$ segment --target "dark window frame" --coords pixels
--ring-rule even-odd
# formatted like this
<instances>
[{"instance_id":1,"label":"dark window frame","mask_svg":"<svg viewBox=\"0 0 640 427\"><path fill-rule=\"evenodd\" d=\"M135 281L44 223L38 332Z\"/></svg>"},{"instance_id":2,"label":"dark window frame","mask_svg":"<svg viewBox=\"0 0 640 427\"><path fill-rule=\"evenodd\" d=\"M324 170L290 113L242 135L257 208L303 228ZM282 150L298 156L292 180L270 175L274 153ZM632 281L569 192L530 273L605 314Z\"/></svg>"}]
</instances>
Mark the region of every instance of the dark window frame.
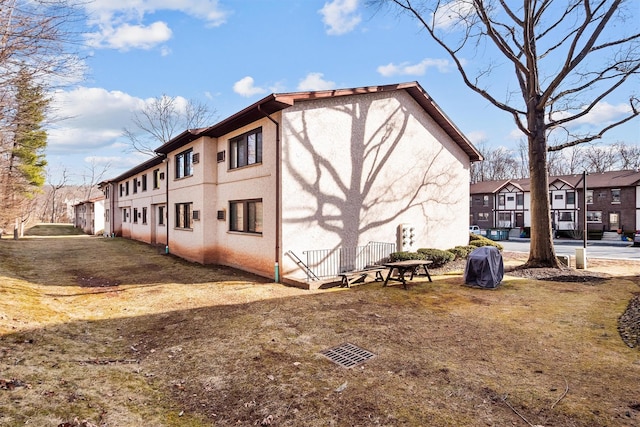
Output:
<instances>
[{"instance_id":1,"label":"dark window frame","mask_svg":"<svg viewBox=\"0 0 640 427\"><path fill-rule=\"evenodd\" d=\"M175 203L175 228L178 229L188 230L192 229L191 225L192 222L191 213L193 209L193 202L185 202L183 203Z\"/></svg>"},{"instance_id":2,"label":"dark window frame","mask_svg":"<svg viewBox=\"0 0 640 427\"><path fill-rule=\"evenodd\" d=\"M234 200L229 201L229 231L233 232L257 235L263 235L263 224L264 220L263 213L263 199L258 199ZM241 207L242 211L239 217L239 207Z\"/></svg>"},{"instance_id":3,"label":"dark window frame","mask_svg":"<svg viewBox=\"0 0 640 427\"><path fill-rule=\"evenodd\" d=\"M229 169L232 170L263 163L262 162L263 146L262 127L260 127L229 140ZM253 150L251 147L253 141Z\"/></svg>"},{"instance_id":4,"label":"dark window frame","mask_svg":"<svg viewBox=\"0 0 640 427\"><path fill-rule=\"evenodd\" d=\"M193 175L193 149L191 148L175 155L175 179L181 179L189 177Z\"/></svg>"}]
</instances>

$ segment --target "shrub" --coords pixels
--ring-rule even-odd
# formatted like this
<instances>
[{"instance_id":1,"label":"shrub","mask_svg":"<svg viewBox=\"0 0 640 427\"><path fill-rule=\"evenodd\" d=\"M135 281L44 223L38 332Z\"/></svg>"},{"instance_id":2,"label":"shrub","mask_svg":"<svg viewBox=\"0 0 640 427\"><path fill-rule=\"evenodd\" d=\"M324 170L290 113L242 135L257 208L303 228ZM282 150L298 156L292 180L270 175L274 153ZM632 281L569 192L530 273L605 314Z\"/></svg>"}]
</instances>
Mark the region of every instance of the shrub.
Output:
<instances>
[{"instance_id":1,"label":"shrub","mask_svg":"<svg viewBox=\"0 0 640 427\"><path fill-rule=\"evenodd\" d=\"M496 247L499 251L503 251L503 246L496 242L483 236L479 235L470 235L470 240L469 245L477 247L488 246L492 246Z\"/></svg>"},{"instance_id":2,"label":"shrub","mask_svg":"<svg viewBox=\"0 0 640 427\"><path fill-rule=\"evenodd\" d=\"M468 245L466 246L457 246L447 250L450 252L454 254L455 255L455 259L462 259L467 257L471 251L475 249L476 247L477 246Z\"/></svg>"},{"instance_id":3,"label":"shrub","mask_svg":"<svg viewBox=\"0 0 640 427\"><path fill-rule=\"evenodd\" d=\"M432 261L432 267L440 267L449 262L454 260L456 256L454 253L444 250L435 249L431 248L420 248L417 252L423 256L423 259L430 260Z\"/></svg>"},{"instance_id":4,"label":"shrub","mask_svg":"<svg viewBox=\"0 0 640 427\"><path fill-rule=\"evenodd\" d=\"M399 252L395 252L391 253L389 258L391 262L410 260L421 260L425 259L423 255L415 252L401 251Z\"/></svg>"}]
</instances>

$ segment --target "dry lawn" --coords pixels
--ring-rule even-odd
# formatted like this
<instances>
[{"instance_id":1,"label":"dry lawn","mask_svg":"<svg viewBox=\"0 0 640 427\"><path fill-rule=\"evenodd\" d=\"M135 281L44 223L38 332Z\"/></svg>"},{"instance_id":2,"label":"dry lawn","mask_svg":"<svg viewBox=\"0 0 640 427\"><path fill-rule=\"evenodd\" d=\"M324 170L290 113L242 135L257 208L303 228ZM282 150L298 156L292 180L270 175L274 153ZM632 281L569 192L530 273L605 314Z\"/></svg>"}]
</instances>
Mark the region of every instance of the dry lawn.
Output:
<instances>
[{"instance_id":1,"label":"dry lawn","mask_svg":"<svg viewBox=\"0 0 640 427\"><path fill-rule=\"evenodd\" d=\"M418 278L406 289L371 283L347 289L309 291L282 286L236 270L190 264L131 240L67 236L58 238L34 237L17 240L0 239L0 426L55 426L64 425L135 426L271 425L276 426L640 426L640 351L625 346L617 331L617 320L634 294L640 293L640 263L588 261L591 269L611 275L605 281L580 283L544 281L508 276L496 291L464 287L461 271L435 276L433 284ZM377 355L363 364L349 369L334 364L318 352L348 341ZM505 253L505 261L512 266L525 261L520 257Z\"/></svg>"}]
</instances>

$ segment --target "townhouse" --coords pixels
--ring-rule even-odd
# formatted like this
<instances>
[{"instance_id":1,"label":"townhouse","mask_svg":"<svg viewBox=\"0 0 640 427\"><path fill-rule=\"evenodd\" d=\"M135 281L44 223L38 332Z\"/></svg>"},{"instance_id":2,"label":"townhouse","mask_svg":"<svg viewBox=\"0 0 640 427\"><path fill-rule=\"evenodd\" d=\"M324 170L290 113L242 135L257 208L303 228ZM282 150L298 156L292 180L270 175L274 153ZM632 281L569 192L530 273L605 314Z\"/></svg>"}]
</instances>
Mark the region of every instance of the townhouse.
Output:
<instances>
[{"instance_id":1,"label":"townhouse","mask_svg":"<svg viewBox=\"0 0 640 427\"><path fill-rule=\"evenodd\" d=\"M466 208L469 194L470 163L481 160L480 154L417 82L401 84L325 91L272 94L210 127L185 131L157 149L158 156L120 176L100 184L107 199L108 219L105 233L165 245L168 252L194 262L225 265L281 280L306 280L314 266L309 266L308 254L324 250L328 258L347 248L364 248L371 244L384 243L386 249L447 248L468 243ZM337 269L343 270L356 267L341 255Z\"/></svg>"},{"instance_id":2,"label":"townhouse","mask_svg":"<svg viewBox=\"0 0 640 427\"><path fill-rule=\"evenodd\" d=\"M105 226L105 196L99 196L94 198L77 203L73 205L74 219L74 226L83 230L84 233L92 235L101 234L104 232Z\"/></svg>"},{"instance_id":3,"label":"townhouse","mask_svg":"<svg viewBox=\"0 0 640 427\"><path fill-rule=\"evenodd\" d=\"M608 232L621 230L630 231L637 230L640 226L640 171L613 171L609 172L587 174L586 181L587 229ZM506 180L479 182L471 185L470 194L470 224L479 226L483 229L496 228L510 229L531 226L529 179ZM584 185L582 173L576 175L554 176L549 177L550 213L554 229L566 231L584 230Z\"/></svg>"}]
</instances>

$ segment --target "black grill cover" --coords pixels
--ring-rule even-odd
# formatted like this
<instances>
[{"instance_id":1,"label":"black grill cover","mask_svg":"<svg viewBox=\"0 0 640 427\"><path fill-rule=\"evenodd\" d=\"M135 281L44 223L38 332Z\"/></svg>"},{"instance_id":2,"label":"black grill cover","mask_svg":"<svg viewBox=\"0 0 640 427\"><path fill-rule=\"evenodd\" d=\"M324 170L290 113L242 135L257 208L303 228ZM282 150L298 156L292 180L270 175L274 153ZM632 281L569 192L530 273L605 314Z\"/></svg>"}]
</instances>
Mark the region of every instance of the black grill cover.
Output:
<instances>
[{"instance_id":1,"label":"black grill cover","mask_svg":"<svg viewBox=\"0 0 640 427\"><path fill-rule=\"evenodd\" d=\"M502 256L500 252L497 248L490 246L484 246L473 250L469 255L465 269L464 278L466 284L486 288L496 288L503 278L504 272L504 266Z\"/></svg>"}]
</instances>

